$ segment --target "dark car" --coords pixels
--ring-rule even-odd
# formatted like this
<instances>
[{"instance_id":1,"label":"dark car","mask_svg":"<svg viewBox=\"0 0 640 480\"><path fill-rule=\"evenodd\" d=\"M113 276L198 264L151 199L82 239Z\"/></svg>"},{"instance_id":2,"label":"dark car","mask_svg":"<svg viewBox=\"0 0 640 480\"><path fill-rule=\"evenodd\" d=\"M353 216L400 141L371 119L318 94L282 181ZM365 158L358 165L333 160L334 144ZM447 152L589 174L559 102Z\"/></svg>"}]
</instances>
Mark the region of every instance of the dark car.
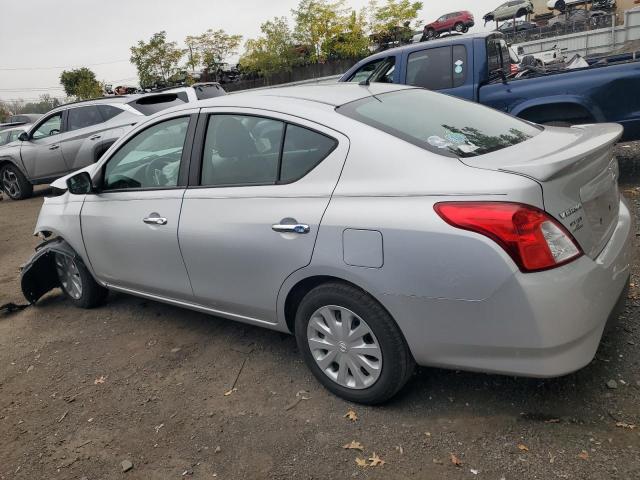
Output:
<instances>
[{"instance_id":1,"label":"dark car","mask_svg":"<svg viewBox=\"0 0 640 480\"><path fill-rule=\"evenodd\" d=\"M454 31L460 33L466 33L469 29L475 25L473 13L467 11L459 11L443 15L434 22L429 24L424 27L423 36L422 40L425 40L438 37L442 33Z\"/></svg>"},{"instance_id":2,"label":"dark car","mask_svg":"<svg viewBox=\"0 0 640 480\"><path fill-rule=\"evenodd\" d=\"M536 23L527 21L519 20L515 21L515 27L513 19L503 23L497 30L501 32L506 34L516 32L521 32L530 30L538 28L538 25Z\"/></svg>"}]
</instances>

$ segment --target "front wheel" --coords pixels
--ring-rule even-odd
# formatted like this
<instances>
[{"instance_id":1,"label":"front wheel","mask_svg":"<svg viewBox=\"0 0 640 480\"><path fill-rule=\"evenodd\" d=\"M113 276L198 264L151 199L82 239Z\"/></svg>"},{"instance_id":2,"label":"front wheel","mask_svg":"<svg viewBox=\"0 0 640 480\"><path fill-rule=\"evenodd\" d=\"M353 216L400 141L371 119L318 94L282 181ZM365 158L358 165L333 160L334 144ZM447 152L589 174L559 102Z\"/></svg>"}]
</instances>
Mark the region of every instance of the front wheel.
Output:
<instances>
[{"instance_id":1,"label":"front wheel","mask_svg":"<svg viewBox=\"0 0 640 480\"><path fill-rule=\"evenodd\" d=\"M436 33L435 29L431 28L429 28L426 33L428 39L432 39L436 37Z\"/></svg>"},{"instance_id":2,"label":"front wheel","mask_svg":"<svg viewBox=\"0 0 640 480\"><path fill-rule=\"evenodd\" d=\"M14 200L21 200L30 197L33 192L33 187L19 169L14 165L9 163L0 168L0 180L2 189L7 196Z\"/></svg>"},{"instance_id":3,"label":"front wheel","mask_svg":"<svg viewBox=\"0 0 640 480\"><path fill-rule=\"evenodd\" d=\"M80 308L89 309L96 307L103 303L107 296L108 290L98 284L91 275L83 263L77 258L66 255L60 253L56 253L54 258L56 270L61 288L74 305Z\"/></svg>"},{"instance_id":4,"label":"front wheel","mask_svg":"<svg viewBox=\"0 0 640 480\"><path fill-rule=\"evenodd\" d=\"M295 324L296 340L306 363L316 378L331 392L349 401L366 404L378 404L389 400L404 386L412 374L415 364L401 331L386 310L373 298L361 290L350 285L336 282L321 285L315 288L304 297L297 311Z\"/></svg>"}]
</instances>

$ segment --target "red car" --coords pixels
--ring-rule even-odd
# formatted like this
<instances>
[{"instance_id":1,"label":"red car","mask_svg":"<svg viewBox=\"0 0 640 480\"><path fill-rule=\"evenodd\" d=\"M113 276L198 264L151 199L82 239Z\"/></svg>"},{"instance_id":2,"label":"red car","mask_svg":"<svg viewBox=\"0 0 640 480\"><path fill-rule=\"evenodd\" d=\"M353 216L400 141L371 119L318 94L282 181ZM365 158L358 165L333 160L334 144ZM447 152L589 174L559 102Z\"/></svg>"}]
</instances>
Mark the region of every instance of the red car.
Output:
<instances>
[{"instance_id":1,"label":"red car","mask_svg":"<svg viewBox=\"0 0 640 480\"><path fill-rule=\"evenodd\" d=\"M432 23L425 26L423 33L422 41L438 37L442 33L454 31L460 33L466 33L470 28L474 26L474 17L472 13L468 11L459 11L457 12L449 13L442 16Z\"/></svg>"}]
</instances>

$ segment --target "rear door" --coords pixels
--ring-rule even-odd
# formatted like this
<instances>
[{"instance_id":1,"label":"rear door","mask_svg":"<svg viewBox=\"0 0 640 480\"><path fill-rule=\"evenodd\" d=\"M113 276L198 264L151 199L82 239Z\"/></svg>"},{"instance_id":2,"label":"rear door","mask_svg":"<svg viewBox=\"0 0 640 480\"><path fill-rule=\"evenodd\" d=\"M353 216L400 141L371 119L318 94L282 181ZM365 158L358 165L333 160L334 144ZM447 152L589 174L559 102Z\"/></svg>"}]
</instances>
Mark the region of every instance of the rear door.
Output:
<instances>
[{"instance_id":1,"label":"rear door","mask_svg":"<svg viewBox=\"0 0 640 480\"><path fill-rule=\"evenodd\" d=\"M63 139L63 124L62 120L63 112L60 111L45 117L31 132L28 140L21 143L21 156L23 164L28 174L29 178L34 180L55 178L66 173L68 169L63 157L61 149L61 142Z\"/></svg>"},{"instance_id":2,"label":"rear door","mask_svg":"<svg viewBox=\"0 0 640 480\"><path fill-rule=\"evenodd\" d=\"M94 146L100 141L104 123L104 120L97 105L90 105L71 108L67 111L66 122L66 134L64 139L61 143L62 153L69 170L75 170L86 166L92 163L96 160L93 154Z\"/></svg>"},{"instance_id":3,"label":"rear door","mask_svg":"<svg viewBox=\"0 0 640 480\"><path fill-rule=\"evenodd\" d=\"M346 137L328 128L290 116L250 109L219 109L206 109L200 118L197 135L203 139L194 150L190 185L184 197L179 230L180 245L193 287L196 302L212 309L243 318L271 322L276 322L276 300L279 289L287 277L310 262L319 225L337 182L348 151L348 141Z\"/></svg>"}]
</instances>

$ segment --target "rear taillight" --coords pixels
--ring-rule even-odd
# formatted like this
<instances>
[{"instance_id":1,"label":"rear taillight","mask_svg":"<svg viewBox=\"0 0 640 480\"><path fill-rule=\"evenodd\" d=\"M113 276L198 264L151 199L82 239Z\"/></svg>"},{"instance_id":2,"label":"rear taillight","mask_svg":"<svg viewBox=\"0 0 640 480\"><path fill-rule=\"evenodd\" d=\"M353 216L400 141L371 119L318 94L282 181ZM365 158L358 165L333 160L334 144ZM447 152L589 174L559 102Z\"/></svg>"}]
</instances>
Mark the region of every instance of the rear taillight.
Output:
<instances>
[{"instance_id":1,"label":"rear taillight","mask_svg":"<svg viewBox=\"0 0 640 480\"><path fill-rule=\"evenodd\" d=\"M523 272L531 272L549 269L565 264L581 256L582 252L569 232L560 224L545 212L535 207L517 203L499 202L444 202L434 205L435 210L446 222L455 227L485 235L499 244L511 257Z\"/></svg>"}]
</instances>

